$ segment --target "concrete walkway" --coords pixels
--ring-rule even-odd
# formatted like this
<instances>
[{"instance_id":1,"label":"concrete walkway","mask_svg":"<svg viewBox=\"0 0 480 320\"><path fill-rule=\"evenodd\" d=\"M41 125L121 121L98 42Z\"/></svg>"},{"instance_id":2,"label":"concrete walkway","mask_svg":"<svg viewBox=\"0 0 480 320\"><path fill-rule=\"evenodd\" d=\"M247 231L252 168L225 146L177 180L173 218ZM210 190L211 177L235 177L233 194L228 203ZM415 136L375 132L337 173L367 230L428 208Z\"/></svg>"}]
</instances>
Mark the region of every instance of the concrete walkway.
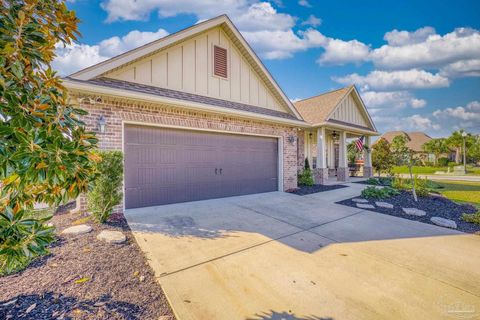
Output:
<instances>
[{"instance_id":1,"label":"concrete walkway","mask_svg":"<svg viewBox=\"0 0 480 320\"><path fill-rule=\"evenodd\" d=\"M138 209L128 210L126 216L138 243L147 256L176 314L179 319L454 319L480 319L480 236L468 235L444 228L335 204L339 200L359 195L362 185L349 183L349 187L302 197L279 192Z\"/></svg>"}]
</instances>

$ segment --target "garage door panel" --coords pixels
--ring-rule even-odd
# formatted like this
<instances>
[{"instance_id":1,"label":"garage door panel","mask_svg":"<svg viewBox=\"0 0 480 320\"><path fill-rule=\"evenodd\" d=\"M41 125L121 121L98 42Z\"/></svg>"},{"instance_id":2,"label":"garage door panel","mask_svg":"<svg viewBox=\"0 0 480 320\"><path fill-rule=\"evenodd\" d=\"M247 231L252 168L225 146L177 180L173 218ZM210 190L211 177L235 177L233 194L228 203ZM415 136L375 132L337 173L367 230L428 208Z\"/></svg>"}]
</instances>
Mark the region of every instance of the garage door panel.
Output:
<instances>
[{"instance_id":1,"label":"garage door panel","mask_svg":"<svg viewBox=\"0 0 480 320\"><path fill-rule=\"evenodd\" d=\"M199 200L277 190L278 182L278 139L270 138L162 128L131 125L125 125L125 208L130 208L159 205L171 203Z\"/></svg>"}]
</instances>

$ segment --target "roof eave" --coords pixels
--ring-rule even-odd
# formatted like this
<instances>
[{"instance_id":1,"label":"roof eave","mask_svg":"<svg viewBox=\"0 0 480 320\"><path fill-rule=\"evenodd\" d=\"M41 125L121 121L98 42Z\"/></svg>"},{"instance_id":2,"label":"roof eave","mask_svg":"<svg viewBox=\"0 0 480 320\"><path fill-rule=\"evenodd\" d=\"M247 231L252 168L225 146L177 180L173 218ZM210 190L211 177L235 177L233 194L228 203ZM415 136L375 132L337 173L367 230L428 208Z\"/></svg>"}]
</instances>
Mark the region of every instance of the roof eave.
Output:
<instances>
[{"instance_id":1,"label":"roof eave","mask_svg":"<svg viewBox=\"0 0 480 320\"><path fill-rule=\"evenodd\" d=\"M195 102L165 97L149 94L106 87L104 86L67 79L63 79L63 84L66 88L72 91L91 93L99 94L114 97L129 99L151 103L160 103L191 110L196 110L214 113L227 114L232 116L236 116L241 118L252 119L269 122L283 124L296 127L304 128L309 127L309 124L301 120L288 119L272 116L246 111L223 108L202 103Z\"/></svg>"},{"instance_id":2,"label":"roof eave","mask_svg":"<svg viewBox=\"0 0 480 320\"><path fill-rule=\"evenodd\" d=\"M380 136L381 134L375 130L371 130L353 127L352 126L339 124L326 121L318 123L309 125L313 128L322 127L327 127L345 130L345 131L353 133L366 134L372 136Z\"/></svg>"}]
</instances>

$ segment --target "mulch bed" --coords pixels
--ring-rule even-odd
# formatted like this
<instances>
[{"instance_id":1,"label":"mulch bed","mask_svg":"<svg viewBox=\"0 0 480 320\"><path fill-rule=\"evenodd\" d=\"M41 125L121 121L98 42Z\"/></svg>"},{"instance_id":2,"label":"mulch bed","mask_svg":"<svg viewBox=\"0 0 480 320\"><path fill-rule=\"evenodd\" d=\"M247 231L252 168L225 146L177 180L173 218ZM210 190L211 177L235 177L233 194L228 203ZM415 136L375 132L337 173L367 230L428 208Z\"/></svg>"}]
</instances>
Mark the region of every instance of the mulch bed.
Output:
<instances>
[{"instance_id":1,"label":"mulch bed","mask_svg":"<svg viewBox=\"0 0 480 320\"><path fill-rule=\"evenodd\" d=\"M108 224L101 225L88 222L94 228L91 233L75 236L58 236L58 240L51 246L49 255L39 258L23 271L13 275L0 277L0 319L148 319L175 319L162 290L155 279L154 274L131 234L123 215L113 215ZM97 234L104 229L123 231L127 238L127 242L123 244L110 244L96 239ZM65 228L71 226L74 221L84 216L78 213L57 213L51 220L59 232Z\"/></svg>"},{"instance_id":2,"label":"mulch bed","mask_svg":"<svg viewBox=\"0 0 480 320\"><path fill-rule=\"evenodd\" d=\"M369 204L375 205L375 201L387 202L394 205L394 209L383 208L375 206L375 209L368 209L368 210L412 220L419 221L425 223L433 224L430 220L431 217L437 216L455 221L457 225L457 230L469 233L475 233L480 232L480 225L466 222L461 219L462 214L465 213L469 214L477 211L474 206L467 204L458 204L440 195L430 195L426 197L418 197L419 201L415 202L411 193L403 190L399 195L381 200L376 200L370 199ZM402 208L417 208L425 211L426 215L422 217L414 216L405 214L402 210ZM336 202L339 204L356 207L356 203L351 200L354 198Z\"/></svg>"},{"instance_id":3,"label":"mulch bed","mask_svg":"<svg viewBox=\"0 0 480 320\"><path fill-rule=\"evenodd\" d=\"M290 189L286 191L286 192L302 196L315 193L333 190L347 187L349 186L343 185L323 185L317 184L319 185L307 186L302 186L294 189Z\"/></svg>"}]
</instances>

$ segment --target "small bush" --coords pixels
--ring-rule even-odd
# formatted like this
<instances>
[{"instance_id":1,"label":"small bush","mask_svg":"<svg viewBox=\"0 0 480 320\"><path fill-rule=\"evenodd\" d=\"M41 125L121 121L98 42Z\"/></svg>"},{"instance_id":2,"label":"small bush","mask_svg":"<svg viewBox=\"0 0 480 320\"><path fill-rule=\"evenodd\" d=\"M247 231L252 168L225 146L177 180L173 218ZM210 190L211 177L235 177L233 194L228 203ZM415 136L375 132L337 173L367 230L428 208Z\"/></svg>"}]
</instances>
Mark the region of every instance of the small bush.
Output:
<instances>
[{"instance_id":1,"label":"small bush","mask_svg":"<svg viewBox=\"0 0 480 320\"><path fill-rule=\"evenodd\" d=\"M455 162L448 162L448 167L451 169L457 165L459 165Z\"/></svg>"},{"instance_id":2,"label":"small bush","mask_svg":"<svg viewBox=\"0 0 480 320\"><path fill-rule=\"evenodd\" d=\"M443 167L447 167L450 160L448 158L444 157L437 159L438 166Z\"/></svg>"},{"instance_id":3,"label":"small bush","mask_svg":"<svg viewBox=\"0 0 480 320\"><path fill-rule=\"evenodd\" d=\"M463 214L462 216L462 220L466 222L477 224L480 224L480 211L476 212L478 213L470 214Z\"/></svg>"},{"instance_id":4,"label":"small bush","mask_svg":"<svg viewBox=\"0 0 480 320\"><path fill-rule=\"evenodd\" d=\"M310 186L314 185L314 182L313 175L310 169L304 169L298 173L298 185L301 186Z\"/></svg>"},{"instance_id":5,"label":"small bush","mask_svg":"<svg viewBox=\"0 0 480 320\"><path fill-rule=\"evenodd\" d=\"M414 179L415 189L417 196L421 197L425 197L428 196L429 190L429 184L427 179L426 178L424 179L418 178L418 176L417 175Z\"/></svg>"},{"instance_id":6,"label":"small bush","mask_svg":"<svg viewBox=\"0 0 480 320\"><path fill-rule=\"evenodd\" d=\"M92 183L92 187L88 194L88 209L97 220L102 223L107 221L112 212L114 207L120 203L122 199L122 193L121 189L123 176L123 154L119 151L103 151L98 153L102 159L96 166L96 178Z\"/></svg>"},{"instance_id":7,"label":"small bush","mask_svg":"<svg viewBox=\"0 0 480 320\"><path fill-rule=\"evenodd\" d=\"M370 185L387 186L391 186L392 184L392 178L390 177L383 177L373 178L373 177L366 180L366 183Z\"/></svg>"},{"instance_id":8,"label":"small bush","mask_svg":"<svg viewBox=\"0 0 480 320\"><path fill-rule=\"evenodd\" d=\"M370 185L380 185L380 183L379 179L375 178L368 178L366 181L367 184Z\"/></svg>"},{"instance_id":9,"label":"small bush","mask_svg":"<svg viewBox=\"0 0 480 320\"><path fill-rule=\"evenodd\" d=\"M395 176L393 179L392 183L392 187L397 190L405 190L409 189L409 186L406 180L398 176Z\"/></svg>"},{"instance_id":10,"label":"small bush","mask_svg":"<svg viewBox=\"0 0 480 320\"><path fill-rule=\"evenodd\" d=\"M383 199L391 197L399 194L399 191L396 190L390 187L378 188L373 186L369 186L362 191L361 196L366 199Z\"/></svg>"}]
</instances>

